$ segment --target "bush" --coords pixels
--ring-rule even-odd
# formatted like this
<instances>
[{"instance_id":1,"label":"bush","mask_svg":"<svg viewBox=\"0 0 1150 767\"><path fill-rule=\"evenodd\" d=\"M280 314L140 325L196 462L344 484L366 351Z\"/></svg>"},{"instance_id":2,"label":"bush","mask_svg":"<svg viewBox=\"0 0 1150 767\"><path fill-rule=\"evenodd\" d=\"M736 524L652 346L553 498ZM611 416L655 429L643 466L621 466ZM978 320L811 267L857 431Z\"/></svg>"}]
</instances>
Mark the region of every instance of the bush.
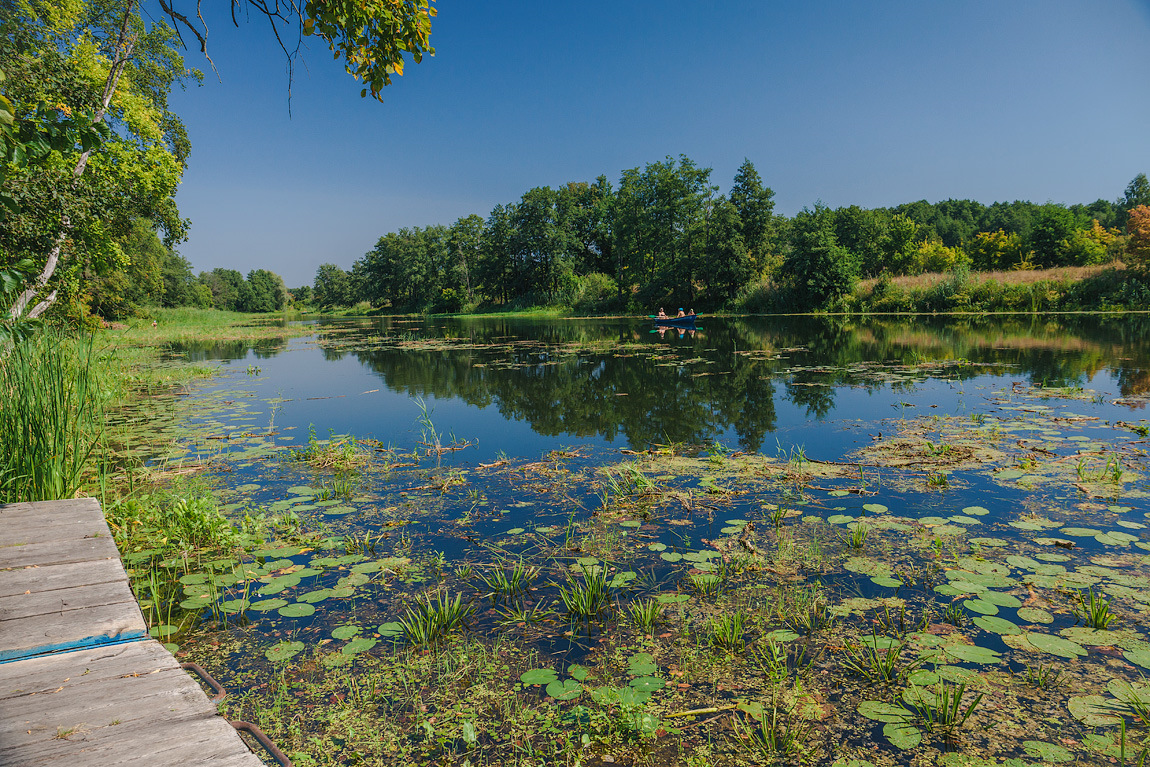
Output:
<instances>
[{"instance_id":1,"label":"bush","mask_svg":"<svg viewBox=\"0 0 1150 767\"><path fill-rule=\"evenodd\" d=\"M601 310L618 302L619 292L617 283L611 276L601 273L591 273L577 278L575 292L572 305L575 310L587 312Z\"/></svg>"}]
</instances>

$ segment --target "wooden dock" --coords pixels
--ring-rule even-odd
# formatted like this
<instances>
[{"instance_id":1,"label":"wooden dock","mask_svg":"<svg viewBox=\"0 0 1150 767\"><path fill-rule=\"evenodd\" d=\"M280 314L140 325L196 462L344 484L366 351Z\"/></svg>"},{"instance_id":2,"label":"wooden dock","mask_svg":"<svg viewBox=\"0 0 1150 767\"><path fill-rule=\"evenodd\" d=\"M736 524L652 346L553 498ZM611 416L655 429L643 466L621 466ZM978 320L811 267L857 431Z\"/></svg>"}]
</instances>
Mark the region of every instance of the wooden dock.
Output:
<instances>
[{"instance_id":1,"label":"wooden dock","mask_svg":"<svg viewBox=\"0 0 1150 767\"><path fill-rule=\"evenodd\" d=\"M160 643L150 638L100 507L95 498L0 506L0 767L28 767L32 765L104 766L219 765L226 767L262 767L263 762L253 754L197 683Z\"/></svg>"}]
</instances>

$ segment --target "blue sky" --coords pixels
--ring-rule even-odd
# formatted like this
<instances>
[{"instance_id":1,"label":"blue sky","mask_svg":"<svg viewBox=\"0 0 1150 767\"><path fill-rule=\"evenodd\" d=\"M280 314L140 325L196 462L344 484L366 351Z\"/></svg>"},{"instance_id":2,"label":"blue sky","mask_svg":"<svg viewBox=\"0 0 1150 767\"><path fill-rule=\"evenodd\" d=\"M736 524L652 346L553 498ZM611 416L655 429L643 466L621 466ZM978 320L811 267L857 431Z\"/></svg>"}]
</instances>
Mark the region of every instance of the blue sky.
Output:
<instances>
[{"instance_id":1,"label":"blue sky","mask_svg":"<svg viewBox=\"0 0 1150 767\"><path fill-rule=\"evenodd\" d=\"M659 0L557 2L440 0L431 38L438 52L384 90L384 104L359 97L360 88L320 44L312 42L296 72L289 118L285 61L258 17L234 29L226 12L210 20L209 51L219 71L218 80L195 50L186 61L205 70L205 84L173 95L172 106L188 125L193 149L177 202L193 228L179 250L198 270L269 268L292 287L312 281L319 263L331 262L347 268L389 230L443 223L514 200L531 187L606 177L616 183L622 170L682 154L713 170L712 181L726 191L739 164L748 157L776 194L777 211L791 215L819 199L829 205L884 206L920 199L1033 200L1071 203L1118 198L1133 175L1150 169L1150 0L992 0L894 2L857 0L686 2Z\"/></svg>"}]
</instances>

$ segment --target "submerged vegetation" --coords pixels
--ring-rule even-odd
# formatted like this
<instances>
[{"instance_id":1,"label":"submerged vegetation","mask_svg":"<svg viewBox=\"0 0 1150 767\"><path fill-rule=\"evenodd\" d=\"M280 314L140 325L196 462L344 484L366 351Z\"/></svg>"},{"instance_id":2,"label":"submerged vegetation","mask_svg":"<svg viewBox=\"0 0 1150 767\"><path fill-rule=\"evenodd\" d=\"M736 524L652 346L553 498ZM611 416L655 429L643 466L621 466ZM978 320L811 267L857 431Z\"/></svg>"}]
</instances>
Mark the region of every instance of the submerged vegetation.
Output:
<instances>
[{"instance_id":1,"label":"submerged vegetation","mask_svg":"<svg viewBox=\"0 0 1150 767\"><path fill-rule=\"evenodd\" d=\"M209 669L233 694L222 704L228 716L258 723L300 766L360 763L747 765L751 764L962 765L1129 762L1145 753L1150 643L1145 631L1150 553L1146 455L1128 405L1073 384L1064 354L1061 380L1031 386L989 361L940 362L927 335L912 344L920 359L813 362L792 343L783 362L776 348L740 343L728 359L688 347L655 359L691 382L708 382L707 357L731 379L785 381L790 416L849 387L890 400L889 412L846 429L853 442L827 443L813 427L765 450L726 446L713 415L708 439L680 439L682 424L666 417L663 435L620 451L604 443L549 450L537 458L500 454L483 440L450 440L428 402L410 403L396 446L312 426L315 414L276 381L275 358L241 358L191 388L161 382L195 377L139 368L128 378L146 397L107 400L98 464L82 487L100 495L152 635ZM409 361L428 353L531 374L520 391L500 377L499 406L548 392L540 378L560 374L561 348L498 340L488 358L478 333L452 340L330 332L323 346L297 342L297 356L360 349L366 360L390 343ZM585 343L570 358L610 376L623 355L649 380L643 346L612 337L608 344ZM1061 335L1090 360L1105 358L1081 337ZM414 374L394 365L384 380L416 387ZM926 332L876 324L855 334ZM952 330L950 349L981 337ZM944 389L960 393L943 407L928 410ZM1128 352L1131 381L1145 353Z\"/></svg>"}]
</instances>

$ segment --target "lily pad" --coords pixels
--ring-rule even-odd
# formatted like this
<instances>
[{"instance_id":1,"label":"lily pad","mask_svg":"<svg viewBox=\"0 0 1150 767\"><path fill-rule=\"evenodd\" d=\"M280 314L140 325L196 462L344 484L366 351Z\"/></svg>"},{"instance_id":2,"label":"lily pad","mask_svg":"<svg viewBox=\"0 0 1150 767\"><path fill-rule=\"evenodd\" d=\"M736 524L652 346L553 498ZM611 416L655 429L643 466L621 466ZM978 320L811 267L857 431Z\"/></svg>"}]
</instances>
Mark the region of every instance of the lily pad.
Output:
<instances>
[{"instance_id":1,"label":"lily pad","mask_svg":"<svg viewBox=\"0 0 1150 767\"><path fill-rule=\"evenodd\" d=\"M402 623L397 622L388 622L380 625L377 630L380 636L388 638L402 636L404 632Z\"/></svg>"},{"instance_id":2,"label":"lily pad","mask_svg":"<svg viewBox=\"0 0 1150 767\"><path fill-rule=\"evenodd\" d=\"M989 510L984 507L978 506L970 506L964 508L961 510L962 514L967 515L981 516L989 514Z\"/></svg>"},{"instance_id":3,"label":"lily pad","mask_svg":"<svg viewBox=\"0 0 1150 767\"><path fill-rule=\"evenodd\" d=\"M1003 618L995 616L978 616L973 619L973 623L986 631L999 634L1021 634L1022 632L1018 626L1012 622Z\"/></svg>"},{"instance_id":4,"label":"lily pad","mask_svg":"<svg viewBox=\"0 0 1150 767\"><path fill-rule=\"evenodd\" d=\"M628 662L629 669L629 673L635 676L646 676L653 673L658 669L653 657L647 652L640 652L631 656Z\"/></svg>"},{"instance_id":5,"label":"lily pad","mask_svg":"<svg viewBox=\"0 0 1150 767\"><path fill-rule=\"evenodd\" d=\"M358 637L351 641L340 650L346 655L355 655L369 650L377 644L378 640L370 637Z\"/></svg>"},{"instance_id":6,"label":"lily pad","mask_svg":"<svg viewBox=\"0 0 1150 767\"><path fill-rule=\"evenodd\" d=\"M988 648L973 645L957 644L945 647L945 653L949 656L961 661L980 664L992 664L997 662L1001 657L999 653Z\"/></svg>"},{"instance_id":7,"label":"lily pad","mask_svg":"<svg viewBox=\"0 0 1150 767\"><path fill-rule=\"evenodd\" d=\"M986 615L992 616L998 614L998 607L991 602L980 599L964 600L964 606L971 611Z\"/></svg>"},{"instance_id":8,"label":"lily pad","mask_svg":"<svg viewBox=\"0 0 1150 767\"><path fill-rule=\"evenodd\" d=\"M682 554L675 552L664 552L660 554L660 558L665 561L673 563L678 562L683 559Z\"/></svg>"},{"instance_id":9,"label":"lily pad","mask_svg":"<svg viewBox=\"0 0 1150 767\"><path fill-rule=\"evenodd\" d=\"M644 676L630 681L630 686L636 690L642 692L653 692L663 688L667 683L661 678L650 676Z\"/></svg>"},{"instance_id":10,"label":"lily pad","mask_svg":"<svg viewBox=\"0 0 1150 767\"><path fill-rule=\"evenodd\" d=\"M1023 637L1029 645L1038 650L1069 659L1087 655L1087 651L1080 644L1058 636L1039 633L1026 633Z\"/></svg>"},{"instance_id":11,"label":"lily pad","mask_svg":"<svg viewBox=\"0 0 1150 767\"><path fill-rule=\"evenodd\" d=\"M294 603L280 608L278 612L281 616L294 618L301 617L306 617L315 613L316 609L313 605L304 603Z\"/></svg>"},{"instance_id":12,"label":"lily pad","mask_svg":"<svg viewBox=\"0 0 1150 767\"><path fill-rule=\"evenodd\" d=\"M910 711L900 706L878 701L867 700L860 703L857 710L859 714L868 719L885 723L900 723L908 720L913 716Z\"/></svg>"},{"instance_id":13,"label":"lily pad","mask_svg":"<svg viewBox=\"0 0 1150 767\"><path fill-rule=\"evenodd\" d=\"M1038 608L1030 607L1023 607L1017 610L1017 615L1019 619L1032 623L1039 623L1046 624L1053 623L1054 617L1050 612Z\"/></svg>"},{"instance_id":14,"label":"lily pad","mask_svg":"<svg viewBox=\"0 0 1150 767\"><path fill-rule=\"evenodd\" d=\"M277 598L255 601L250 606L251 610L259 612L267 612L273 610L277 610L289 604L288 600Z\"/></svg>"},{"instance_id":15,"label":"lily pad","mask_svg":"<svg viewBox=\"0 0 1150 767\"><path fill-rule=\"evenodd\" d=\"M888 507L882 504L876 503L868 503L863 505L863 509L869 512L875 513L879 513L879 514L888 512Z\"/></svg>"},{"instance_id":16,"label":"lily pad","mask_svg":"<svg viewBox=\"0 0 1150 767\"><path fill-rule=\"evenodd\" d=\"M887 723L883 728L883 735L896 747L903 750L912 749L922 741L922 733L918 728L905 722Z\"/></svg>"},{"instance_id":17,"label":"lily pad","mask_svg":"<svg viewBox=\"0 0 1150 767\"><path fill-rule=\"evenodd\" d=\"M1057 763L1074 761L1072 753L1060 746L1048 742L1028 740L1023 742L1023 747L1027 754L1033 757L1039 758L1046 762L1053 762Z\"/></svg>"},{"instance_id":18,"label":"lily pad","mask_svg":"<svg viewBox=\"0 0 1150 767\"><path fill-rule=\"evenodd\" d=\"M331 632L332 638L339 640L346 640L350 639L359 633L361 629L359 626L351 625L344 625L338 627Z\"/></svg>"},{"instance_id":19,"label":"lily pad","mask_svg":"<svg viewBox=\"0 0 1150 767\"><path fill-rule=\"evenodd\" d=\"M589 669L579 664L572 664L567 668L567 673L572 677L580 682L584 681L589 677L590 673Z\"/></svg>"},{"instance_id":20,"label":"lily pad","mask_svg":"<svg viewBox=\"0 0 1150 767\"><path fill-rule=\"evenodd\" d=\"M558 680L558 674L552 669L532 669L521 675L520 680L524 685L547 685Z\"/></svg>"},{"instance_id":21,"label":"lily pad","mask_svg":"<svg viewBox=\"0 0 1150 767\"><path fill-rule=\"evenodd\" d=\"M1109 699L1100 695L1072 696L1068 702L1068 709L1073 717L1087 726L1091 727L1108 726L1117 724L1122 720L1113 714L1115 704Z\"/></svg>"},{"instance_id":22,"label":"lily pad","mask_svg":"<svg viewBox=\"0 0 1150 767\"><path fill-rule=\"evenodd\" d=\"M288 660L301 652L305 649L305 644L300 641L289 641L285 640L278 643L267 649L264 654L267 659L272 662L280 662Z\"/></svg>"},{"instance_id":23,"label":"lily pad","mask_svg":"<svg viewBox=\"0 0 1150 767\"><path fill-rule=\"evenodd\" d=\"M555 700L564 701L575 699L580 695L583 689L582 685L577 681L573 679L568 679L561 682L557 680L547 683L545 690L547 695Z\"/></svg>"}]
</instances>

